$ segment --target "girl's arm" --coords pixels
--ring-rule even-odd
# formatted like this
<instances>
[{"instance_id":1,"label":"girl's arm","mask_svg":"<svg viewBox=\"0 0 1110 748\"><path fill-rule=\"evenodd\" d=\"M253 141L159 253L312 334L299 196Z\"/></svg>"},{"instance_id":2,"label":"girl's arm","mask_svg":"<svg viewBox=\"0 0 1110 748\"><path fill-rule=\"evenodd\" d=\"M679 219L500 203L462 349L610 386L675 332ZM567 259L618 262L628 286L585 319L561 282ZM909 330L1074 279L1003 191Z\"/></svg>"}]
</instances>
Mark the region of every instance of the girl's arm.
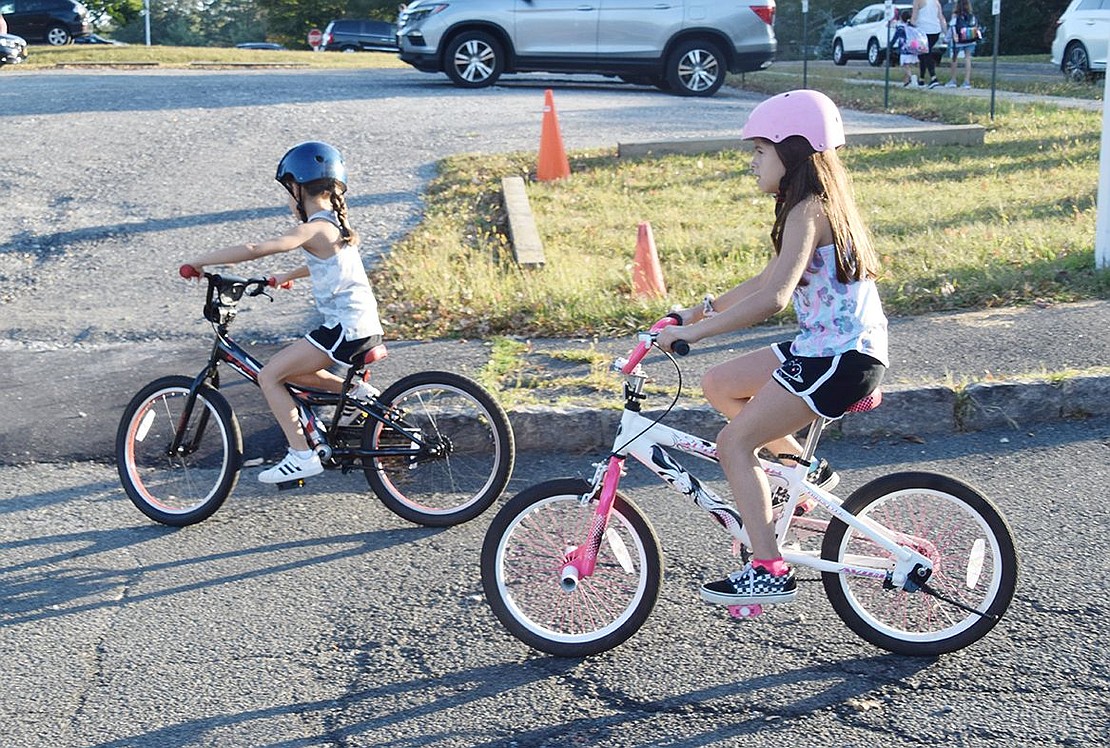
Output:
<instances>
[{"instance_id":1,"label":"girl's arm","mask_svg":"<svg viewBox=\"0 0 1110 748\"><path fill-rule=\"evenodd\" d=\"M281 286L286 283L299 279L309 277L310 273L306 264L292 271L285 273L274 274L274 285Z\"/></svg>"},{"instance_id":2,"label":"girl's arm","mask_svg":"<svg viewBox=\"0 0 1110 748\"><path fill-rule=\"evenodd\" d=\"M186 263L199 271L209 265L232 264L256 259L296 249L311 241L319 231L320 221L315 225L308 223L299 224L280 236L257 244L240 244L213 251Z\"/></svg>"},{"instance_id":3,"label":"girl's arm","mask_svg":"<svg viewBox=\"0 0 1110 748\"><path fill-rule=\"evenodd\" d=\"M792 208L784 226L781 253L772 259L761 273L727 292L714 305L718 312L715 316L703 317L692 324L669 327L660 332L657 341L667 351L674 340L682 339L692 343L727 332L756 325L786 308L820 240L831 238L831 230L817 200L810 199Z\"/></svg>"}]
</instances>

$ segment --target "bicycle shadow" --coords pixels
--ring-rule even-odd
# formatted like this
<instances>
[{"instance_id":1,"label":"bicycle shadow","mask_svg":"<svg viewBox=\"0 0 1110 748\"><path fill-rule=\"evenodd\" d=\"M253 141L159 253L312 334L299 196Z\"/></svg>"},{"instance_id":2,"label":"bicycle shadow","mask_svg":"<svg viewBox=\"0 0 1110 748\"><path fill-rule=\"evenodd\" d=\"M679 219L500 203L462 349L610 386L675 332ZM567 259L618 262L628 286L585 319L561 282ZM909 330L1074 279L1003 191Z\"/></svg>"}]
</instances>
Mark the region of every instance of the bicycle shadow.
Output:
<instances>
[{"instance_id":1,"label":"bicycle shadow","mask_svg":"<svg viewBox=\"0 0 1110 748\"><path fill-rule=\"evenodd\" d=\"M387 529L278 542L184 558L179 557L123 569L102 565L73 565L72 559L127 550L132 553L140 545L184 530L180 528L144 525L110 530L90 530L0 543L0 554L6 558L44 548L48 554L6 564L0 572L0 628L79 615L89 612L117 608L243 581L255 580L388 549L442 533L444 528L411 527ZM289 551L297 551L302 557L291 561L198 579L180 573L191 567L220 567L224 561L287 555ZM145 593L132 590L142 578L159 572L172 572L176 578L191 578L187 582ZM128 594L117 596L113 590L128 589ZM303 554L314 549L316 554L306 559Z\"/></svg>"},{"instance_id":2,"label":"bicycle shadow","mask_svg":"<svg viewBox=\"0 0 1110 748\"><path fill-rule=\"evenodd\" d=\"M934 661L885 655L842 663L827 663L646 700L601 687L582 668L582 661L547 657L474 668L349 692L340 699L307 701L192 720L133 736L95 744L89 748L121 748L139 745L157 745L169 748L192 745L214 731L296 713L303 724L331 724L326 735L309 736L284 745L310 745L321 737L342 745L381 730L389 730L391 746L419 746L464 740L472 746L501 746L618 744L632 748L658 745L658 737L628 743L638 722L670 713L690 724L698 713L721 711L713 702L745 699L744 718L725 726L715 720L711 731L683 739L673 736L668 745L692 748L729 739L771 732L792 725L791 719L821 711L911 677ZM444 723L444 713L455 709L464 711L481 701L501 703L536 703L513 693L542 683L552 680L552 687L577 693L588 692L615 712L609 716L590 715L530 728L522 724L507 737L493 737L474 728L448 730L436 727ZM763 706L758 701L759 693L784 686L808 694L793 702L780 700L776 691ZM435 689L435 698L416 705L406 696ZM373 715L346 723L344 719L359 709ZM535 715L521 711L520 722L533 721ZM770 714L781 718L781 726L768 721ZM412 734L407 741L396 736Z\"/></svg>"}]
</instances>

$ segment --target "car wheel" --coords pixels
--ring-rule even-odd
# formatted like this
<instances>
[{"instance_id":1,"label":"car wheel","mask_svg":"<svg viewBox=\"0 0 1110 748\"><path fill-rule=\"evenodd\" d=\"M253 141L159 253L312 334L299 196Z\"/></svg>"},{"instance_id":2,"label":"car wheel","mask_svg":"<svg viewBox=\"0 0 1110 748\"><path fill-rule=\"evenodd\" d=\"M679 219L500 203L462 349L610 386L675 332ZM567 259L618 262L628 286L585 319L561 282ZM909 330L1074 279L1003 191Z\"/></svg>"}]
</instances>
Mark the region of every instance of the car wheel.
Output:
<instances>
[{"instance_id":1,"label":"car wheel","mask_svg":"<svg viewBox=\"0 0 1110 748\"><path fill-rule=\"evenodd\" d=\"M504 71L504 53L500 44L491 35L479 31L463 32L451 41L444 53L444 68L446 73L457 86L468 88L479 88L493 85Z\"/></svg>"},{"instance_id":2,"label":"car wheel","mask_svg":"<svg viewBox=\"0 0 1110 748\"><path fill-rule=\"evenodd\" d=\"M844 50L843 42L840 40L835 40L833 47L832 59L835 65L842 66L846 65L847 59Z\"/></svg>"},{"instance_id":3,"label":"car wheel","mask_svg":"<svg viewBox=\"0 0 1110 748\"><path fill-rule=\"evenodd\" d=\"M670 56L666 69L666 77L673 93L683 96L711 96L719 90L727 74L727 67L722 53L715 44L700 39L681 43Z\"/></svg>"},{"instance_id":4,"label":"car wheel","mask_svg":"<svg viewBox=\"0 0 1110 748\"><path fill-rule=\"evenodd\" d=\"M54 46L59 46L66 45L72 42L72 37L68 31L64 28L59 26L52 27L46 32L45 39L48 44Z\"/></svg>"},{"instance_id":5,"label":"car wheel","mask_svg":"<svg viewBox=\"0 0 1110 748\"><path fill-rule=\"evenodd\" d=\"M1061 68L1066 78L1076 82L1084 82L1090 79L1091 75L1089 56L1084 45L1078 42L1073 42L1065 51Z\"/></svg>"},{"instance_id":6,"label":"car wheel","mask_svg":"<svg viewBox=\"0 0 1110 748\"><path fill-rule=\"evenodd\" d=\"M869 41L867 49L867 59L870 65L874 67L878 67L882 65L884 61L884 57L881 50L878 40L873 38Z\"/></svg>"},{"instance_id":7,"label":"car wheel","mask_svg":"<svg viewBox=\"0 0 1110 748\"><path fill-rule=\"evenodd\" d=\"M344 53L353 53L358 51L358 47L351 45L346 45L341 47L340 51Z\"/></svg>"}]
</instances>

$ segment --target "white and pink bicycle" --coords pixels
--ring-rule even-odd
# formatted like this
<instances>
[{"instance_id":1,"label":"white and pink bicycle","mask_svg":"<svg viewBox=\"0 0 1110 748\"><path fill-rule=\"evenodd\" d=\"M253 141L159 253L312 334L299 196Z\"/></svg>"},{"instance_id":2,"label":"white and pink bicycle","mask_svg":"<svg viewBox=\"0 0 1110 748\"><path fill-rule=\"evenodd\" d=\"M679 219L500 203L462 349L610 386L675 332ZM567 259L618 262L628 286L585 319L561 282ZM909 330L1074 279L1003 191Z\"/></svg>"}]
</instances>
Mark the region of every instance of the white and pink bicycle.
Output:
<instances>
[{"instance_id":1,"label":"white and pink bicycle","mask_svg":"<svg viewBox=\"0 0 1110 748\"><path fill-rule=\"evenodd\" d=\"M1005 613L1015 592L1018 562L1012 534L999 510L977 489L951 476L925 472L899 472L871 481L843 500L805 479L827 419L817 419L809 430L802 455L781 456L797 460L795 467L761 459L772 488L776 532L786 560L793 566L818 570L832 608L852 631L880 648L908 656L932 656L962 649L986 635ZM592 481L564 477L524 489L504 505L488 528L481 554L481 574L486 597L497 618L514 636L537 650L563 657L584 657L614 648L629 638L643 625L657 601L662 583L663 559L659 539L645 515L619 487L629 455L708 513L727 530L737 550L748 560L747 539L738 511L673 459L672 452L717 462L715 444L666 425L641 413L646 377L640 362L654 345L655 333L676 321L667 317L643 334L630 356L614 363L624 376L624 410L609 458L597 465ZM762 613L761 606L729 606L733 617L746 618ZM878 405L878 396L854 408L862 412ZM673 356L665 354L679 372L678 394L681 390L681 371Z\"/></svg>"}]
</instances>

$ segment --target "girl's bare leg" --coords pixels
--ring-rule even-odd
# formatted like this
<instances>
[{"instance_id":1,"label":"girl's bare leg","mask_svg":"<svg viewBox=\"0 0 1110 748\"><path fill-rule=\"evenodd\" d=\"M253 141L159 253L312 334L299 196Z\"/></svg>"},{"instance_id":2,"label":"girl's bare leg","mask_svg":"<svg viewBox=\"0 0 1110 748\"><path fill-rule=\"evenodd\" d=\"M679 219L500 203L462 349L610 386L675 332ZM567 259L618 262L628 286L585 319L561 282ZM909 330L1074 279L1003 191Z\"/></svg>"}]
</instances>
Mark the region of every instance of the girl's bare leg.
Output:
<instances>
[{"instance_id":1,"label":"girl's bare leg","mask_svg":"<svg viewBox=\"0 0 1110 748\"><path fill-rule=\"evenodd\" d=\"M331 362L329 357L305 339L300 339L277 353L260 371L259 382L262 392L290 447L295 450L304 451L309 448L299 421L295 402L284 386L285 381L300 384L310 381L328 391L337 391L342 380L326 371L327 376L319 376ZM335 390L330 389L332 379L338 380Z\"/></svg>"}]
</instances>

